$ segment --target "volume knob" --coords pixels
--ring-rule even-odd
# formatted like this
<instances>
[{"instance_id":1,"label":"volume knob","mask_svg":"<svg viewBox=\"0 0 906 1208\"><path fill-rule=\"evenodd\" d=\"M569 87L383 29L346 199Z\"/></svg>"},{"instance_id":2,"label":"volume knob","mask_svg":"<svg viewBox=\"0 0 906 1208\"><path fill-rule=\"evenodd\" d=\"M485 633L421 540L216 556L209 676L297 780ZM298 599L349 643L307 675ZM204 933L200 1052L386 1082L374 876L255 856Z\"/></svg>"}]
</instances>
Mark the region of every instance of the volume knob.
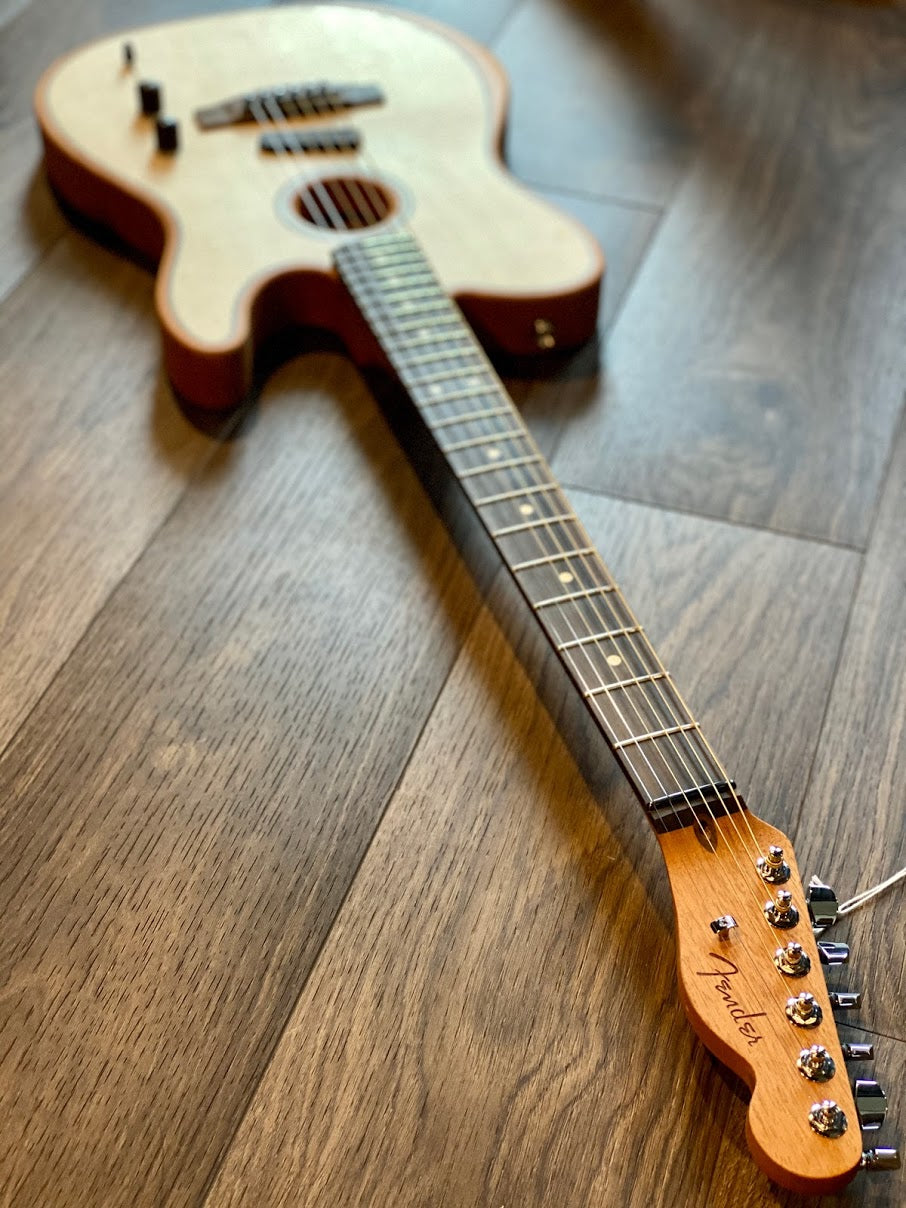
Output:
<instances>
[{"instance_id":1,"label":"volume knob","mask_svg":"<svg viewBox=\"0 0 906 1208\"><path fill-rule=\"evenodd\" d=\"M139 102L141 113L147 116L154 116L162 110L162 86L157 81L143 80L138 85Z\"/></svg>"},{"instance_id":2,"label":"volume knob","mask_svg":"<svg viewBox=\"0 0 906 1208\"><path fill-rule=\"evenodd\" d=\"M156 123L157 143L159 152L166 154L173 154L178 150L179 142L179 126L176 119L160 116Z\"/></svg>"}]
</instances>

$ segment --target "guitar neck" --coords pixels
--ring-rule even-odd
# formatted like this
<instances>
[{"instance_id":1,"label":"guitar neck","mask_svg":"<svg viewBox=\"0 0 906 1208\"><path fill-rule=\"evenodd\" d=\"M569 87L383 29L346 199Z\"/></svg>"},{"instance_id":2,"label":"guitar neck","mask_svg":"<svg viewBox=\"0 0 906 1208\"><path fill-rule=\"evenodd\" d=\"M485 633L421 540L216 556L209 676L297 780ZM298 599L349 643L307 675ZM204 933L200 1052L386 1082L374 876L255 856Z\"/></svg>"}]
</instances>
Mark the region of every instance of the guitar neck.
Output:
<instances>
[{"instance_id":1,"label":"guitar neck","mask_svg":"<svg viewBox=\"0 0 906 1208\"><path fill-rule=\"evenodd\" d=\"M334 265L478 515L508 569L588 707L656 829L662 830L690 824L699 811L732 810L741 803L679 692L585 530L459 309L443 290L415 240L404 231L353 240L336 251Z\"/></svg>"}]
</instances>

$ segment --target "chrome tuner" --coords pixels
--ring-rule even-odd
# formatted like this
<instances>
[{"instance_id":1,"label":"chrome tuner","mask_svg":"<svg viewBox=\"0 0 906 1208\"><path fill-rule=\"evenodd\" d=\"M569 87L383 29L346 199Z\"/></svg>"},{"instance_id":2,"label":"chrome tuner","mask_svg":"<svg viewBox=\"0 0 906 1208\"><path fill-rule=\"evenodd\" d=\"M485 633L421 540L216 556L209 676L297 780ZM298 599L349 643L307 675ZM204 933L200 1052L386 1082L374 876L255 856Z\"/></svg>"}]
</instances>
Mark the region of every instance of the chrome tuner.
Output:
<instances>
[{"instance_id":1,"label":"chrome tuner","mask_svg":"<svg viewBox=\"0 0 906 1208\"><path fill-rule=\"evenodd\" d=\"M756 867L764 881L771 883L785 883L791 876L789 865L784 861L784 853L782 847L771 845L766 856L759 857L756 861Z\"/></svg>"},{"instance_id":2,"label":"chrome tuner","mask_svg":"<svg viewBox=\"0 0 906 1208\"><path fill-rule=\"evenodd\" d=\"M859 1009L861 1005L861 993L850 991L831 991L829 995L831 1004L834 1009L849 1010Z\"/></svg>"},{"instance_id":3,"label":"chrome tuner","mask_svg":"<svg viewBox=\"0 0 906 1208\"><path fill-rule=\"evenodd\" d=\"M788 999L785 1010L788 1020L799 1027L811 1028L816 1026L821 1022L823 1015L822 1009L811 993L804 991L797 996Z\"/></svg>"},{"instance_id":4,"label":"chrome tuner","mask_svg":"<svg viewBox=\"0 0 906 1208\"><path fill-rule=\"evenodd\" d=\"M821 965L832 967L847 964L850 957L850 950L847 944L825 941L819 941L817 944Z\"/></svg>"},{"instance_id":5,"label":"chrome tuner","mask_svg":"<svg viewBox=\"0 0 906 1208\"><path fill-rule=\"evenodd\" d=\"M860 1168L869 1171L899 1170L901 1164L899 1150L894 1147L873 1147L863 1152L860 1162Z\"/></svg>"},{"instance_id":6,"label":"chrome tuner","mask_svg":"<svg viewBox=\"0 0 906 1208\"><path fill-rule=\"evenodd\" d=\"M874 1059L874 1052L873 1045L869 1043L843 1043L842 1048L843 1056L846 1061L862 1061Z\"/></svg>"},{"instance_id":7,"label":"chrome tuner","mask_svg":"<svg viewBox=\"0 0 906 1208\"><path fill-rule=\"evenodd\" d=\"M817 930L822 930L832 925L836 920L838 912L838 903L836 895L833 889L825 884L818 878L813 876L806 891L806 900L812 925Z\"/></svg>"},{"instance_id":8,"label":"chrome tuner","mask_svg":"<svg viewBox=\"0 0 906 1208\"><path fill-rule=\"evenodd\" d=\"M853 1091L859 1122L863 1131L877 1131L883 1123L887 1112L887 1101L886 1096L879 1084L875 1080L867 1079L857 1079L854 1084Z\"/></svg>"},{"instance_id":9,"label":"chrome tuner","mask_svg":"<svg viewBox=\"0 0 906 1208\"><path fill-rule=\"evenodd\" d=\"M834 1138L841 1136L847 1129L847 1120L845 1114L833 1100L827 1099L819 1103L814 1104L809 1111L809 1123L814 1130L824 1136Z\"/></svg>"},{"instance_id":10,"label":"chrome tuner","mask_svg":"<svg viewBox=\"0 0 906 1208\"><path fill-rule=\"evenodd\" d=\"M801 944L795 941L791 941L784 947L777 949L774 955L774 963L783 974L790 977L801 977L808 973L811 967L809 955L803 951Z\"/></svg>"},{"instance_id":11,"label":"chrome tuner","mask_svg":"<svg viewBox=\"0 0 906 1208\"><path fill-rule=\"evenodd\" d=\"M824 1082L832 1078L836 1070L835 1063L825 1047L815 1044L809 1048L801 1050L796 1063L797 1067L804 1076L810 1080Z\"/></svg>"},{"instance_id":12,"label":"chrome tuner","mask_svg":"<svg viewBox=\"0 0 906 1208\"><path fill-rule=\"evenodd\" d=\"M794 927L799 922L799 912L792 904L792 896L788 890L779 890L774 901L765 904L764 911L766 917L773 927L780 929L788 929Z\"/></svg>"}]
</instances>

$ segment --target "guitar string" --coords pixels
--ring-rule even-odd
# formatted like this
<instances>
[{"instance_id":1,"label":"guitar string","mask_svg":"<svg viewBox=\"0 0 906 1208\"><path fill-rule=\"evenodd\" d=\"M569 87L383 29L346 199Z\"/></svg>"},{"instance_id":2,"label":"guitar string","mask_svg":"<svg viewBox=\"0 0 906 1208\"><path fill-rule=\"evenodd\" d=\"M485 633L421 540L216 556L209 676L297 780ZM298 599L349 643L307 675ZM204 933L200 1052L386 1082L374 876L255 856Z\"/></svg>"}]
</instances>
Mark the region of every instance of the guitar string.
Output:
<instances>
[{"instance_id":1,"label":"guitar string","mask_svg":"<svg viewBox=\"0 0 906 1208\"><path fill-rule=\"evenodd\" d=\"M332 204L326 189L313 173L309 173L309 186L318 193L319 198L333 221L333 225L341 230L345 225L337 210ZM705 772L705 780L709 787L713 789L719 801L721 800L721 792L714 780L712 770L708 768L705 758L697 751L691 748L691 758L700 771ZM652 719L652 723L646 722L638 705L630 696L630 702L638 720L647 730L650 724L654 724L655 729L664 727L647 695L643 693L643 699L647 705ZM654 681L657 685L657 693L669 719L676 724L680 721L673 702L668 699L661 687L659 681ZM663 795L672 796L666 793L663 782L651 763L646 751L641 749L641 741L646 741L641 739L636 745L637 752L648 766L654 777ZM599 682L598 686L602 688L613 687L608 685L599 668L595 666L590 651L584 646L580 646L592 672ZM679 761L688 778L691 770L673 735L666 735L674 755ZM716 825L717 819L704 793L697 783L702 779L698 774L692 778L696 783L693 793L697 791L702 803L711 819ZM695 728L700 739L708 746L700 727L694 720L694 716L682 700L674 682L670 676L671 684L676 695ZM285 116L272 98L267 106L268 114L275 128L278 121L285 121ZM659 752L666 768L675 783L677 792L682 795L685 791L676 771L663 756L663 752ZM645 644L648 648L648 654L662 675L667 679L668 673L653 649L645 634ZM282 140L282 148L291 160L294 171L297 166L293 158L294 145L287 131ZM646 660L641 657L638 645L633 635L628 635L629 639L629 644L637 661L645 668ZM583 687L583 691L587 693L589 686L584 676L580 672L574 656L570 654L569 659L578 678ZM592 700L593 710L597 713L608 729L612 729L605 717L599 702L592 697L585 697ZM633 770L636 777L643 783L635 764L635 760L627 753L625 746L621 751L626 762ZM711 749L711 757L735 798L735 793L730 782ZM628 725L621 710L615 701L611 700L628 734L633 737L633 728ZM621 604L630 615L641 633L645 633L620 592ZM574 637L578 637L575 628L566 616L564 610L560 608L561 619L566 619L570 631ZM735 820L724 804L724 816L731 815L731 826L740 839L739 831ZM592 600L592 608L597 618L608 626L610 622L604 622L596 601ZM455 361L464 359L464 354L453 352L442 359ZM376 205L370 214L365 214L366 219L374 219L380 217L380 207ZM253 114L260 125L263 123L260 108L255 108ZM533 534L540 549L545 550L544 546L540 539L540 534L536 530ZM563 559L568 566L576 555L567 555ZM587 572L590 568L587 559L581 559L583 568ZM558 538L554 538L561 554L566 554ZM679 812L671 800L671 808L675 817L679 818ZM587 619L583 617L589 634L593 632ZM354 216L354 209L347 204L343 207ZM610 611L615 619L619 619L611 605ZM323 115L313 107L308 112L315 112L319 116ZM364 156L359 152L357 158L364 160ZM616 649L616 638L610 639ZM595 646L600 650L600 643L594 642ZM546 523L545 528L550 530L550 525ZM337 178L333 178L336 188ZM328 226L332 223L328 222L323 224ZM756 840L756 851L759 851ZM687 743L687 753L690 748ZM338 180L342 182L342 176ZM616 733L613 740L616 741ZM753 841L756 839L752 834ZM749 829L751 834L751 825Z\"/></svg>"},{"instance_id":2,"label":"guitar string","mask_svg":"<svg viewBox=\"0 0 906 1208\"><path fill-rule=\"evenodd\" d=\"M338 224L337 229L342 230L346 230L343 220L334 206L325 187L312 171L308 175L307 183L311 189L317 193L320 199L324 199L327 203L324 208L328 211L328 214L332 209L334 222ZM712 749L703 734L697 722L695 722L696 732L699 736L702 739L720 773L729 787L738 805L740 804L737 796L730 783L728 778L719 761L714 754ZM720 791L710 772L706 767L704 759L697 753L693 753L693 758L698 764L702 770L707 772L707 777L706 781L709 787L713 788L717 794L719 802L721 800ZM294 175L299 176L297 164L293 157L293 150L291 142L286 135L282 140L283 148L291 162ZM364 216L366 219L366 226L370 225L367 221L368 218L380 220L382 216L383 207L375 189L374 194L375 200L375 207L370 214L366 213ZM648 648L648 653L653 657L655 665L661 669L666 677L667 673L641 626L638 626L639 630L644 636L645 644ZM675 721L679 721L672 703L668 701L660 687L659 682L655 681L658 685L658 693L661 697L662 703L666 708L670 717ZM595 667L585 646L579 647L585 654L593 673L600 682L598 686L605 687L605 682L599 669ZM493 370L476 341L472 341L474 352L478 354L480 360L486 361L486 371L490 371L492 381L496 381L496 374ZM702 800L702 803L712 821L717 825L717 818L712 809L703 792L699 788L695 788ZM672 735L667 735L670 744L681 763L687 774L690 770L676 744ZM730 824L738 839L743 838L739 831L733 814L727 808L724 802L724 816L730 818ZM570 652L570 661L573 665L576 676L579 680L580 684L584 684L584 689L586 692L588 687L584 678L575 662L574 656ZM677 696L690 719L694 720L694 716L685 704L671 676L670 681ZM620 598L623 605L637 626L638 621L621 592L617 589ZM651 766L650 761L644 752L639 751L648 765L654 775L657 782L663 792L664 786L661 781L660 778ZM285 120L284 115L279 111L279 107L273 106L278 109L275 117L271 108L270 118L272 125L276 126L277 120ZM539 456L542 456L529 432L525 428L525 435L520 434L520 438L528 440L529 444L535 448ZM587 698L593 700L593 711L597 712L601 718L606 723L603 712L598 702L593 698ZM674 769L671 774L676 784L677 789L680 793L684 793L685 791ZM739 861L731 843L727 843L728 850L740 870L743 871L740 866ZM253 110L253 115L260 127L264 122L261 115L260 107L258 107L257 112ZM566 620L570 630L574 636L578 636L570 620L562 615L564 610L560 607L561 618ZM453 353L443 359L451 360L464 359L461 353ZM454 309L454 314L459 310L445 292L441 289L441 293ZM633 708L639 720L646 725L636 703L632 702ZM760 850L748 819L746 819L747 825L751 836L756 845L756 850ZM639 653L633 634L628 636L630 636L634 654L638 657ZM626 762L634 769L634 774L638 777L638 772L635 768L634 761L626 754ZM591 569L586 557L581 558L583 569L587 571ZM598 610L597 601L593 601L593 607L599 619L603 620L603 618ZM539 548L544 549L543 545L540 541L540 535L537 530L533 530L534 535L538 540ZM318 215L317 221L319 225L330 228L330 222L323 222ZM550 524L544 526L554 537L555 542L559 545L559 540L550 529ZM756 869L752 869L759 880L759 888L764 884ZM574 554L564 556L564 560L569 563L570 559L577 556ZM670 803L674 814L678 819L679 815L677 809ZM624 725L626 724L618 705L617 710ZM652 708L652 718L657 721L657 715ZM364 156L359 152L356 157L364 161ZM470 332L467 324L465 324L465 331ZM628 733L632 733L630 727L626 726ZM612 641L616 647L616 638L612 639ZM758 897L760 906L762 893ZM497 473L500 471L489 471L491 474ZM589 623L586 618L585 623L587 628ZM560 552L566 554L561 546ZM339 179L342 188L342 176ZM337 179L338 178L334 178L335 188ZM614 619L619 619L614 613ZM743 808L740 812L746 814ZM743 839L743 848L745 848L745 842ZM406 235L411 238L407 230ZM537 483L527 485L541 485ZM669 766L664 759L665 766ZM699 821L703 831L705 829ZM599 647L599 642L594 644ZM305 178L304 172L301 178ZM310 213L312 212L310 207L308 207ZM354 214L354 206L351 212ZM395 224L391 223L387 224L389 226ZM626 750L622 747L621 752ZM343 207L349 209L348 205ZM504 397L507 397L504 391ZM710 846L710 838L708 841ZM610 609L613 612L612 606ZM502 392L502 385L500 389Z\"/></svg>"},{"instance_id":3,"label":"guitar string","mask_svg":"<svg viewBox=\"0 0 906 1208\"><path fill-rule=\"evenodd\" d=\"M317 192L319 200L324 199L323 209L327 217L315 210L309 209L318 225L325 229L343 228L343 220L338 210L333 206L326 189L313 171L299 173L297 161L293 157L294 145L288 133L278 132L280 139L280 149L284 157L289 159L293 175L305 182L306 186ZM250 109L259 127L268 126L272 129L285 118L275 102L260 104L252 98ZM664 796L668 796L667 788L658 775L645 752L639 752ZM588 692L592 685L587 683L573 657L569 655L575 674L583 688L583 692ZM365 219L377 219L380 212L379 204L375 204L374 208L364 207ZM627 754L626 759L640 783L645 783L637 770L634 760ZM585 652L592 670L600 681L600 673L596 670L589 654ZM618 706L616 706L628 734L632 732L631 727L626 723ZM574 637L580 636L568 620L570 630ZM442 359L457 360L457 354L450 354ZM682 789L679 779L675 777L677 788ZM601 712L595 701L594 706ZM674 806L674 813L679 816ZM593 701L593 697L586 698Z\"/></svg>"},{"instance_id":4,"label":"guitar string","mask_svg":"<svg viewBox=\"0 0 906 1208\"><path fill-rule=\"evenodd\" d=\"M760 854L760 847L745 811L741 809L741 802L723 766L695 720L694 715L682 697L673 679L667 672L634 613L622 593L618 591L618 595L624 608L630 616L638 630L642 641L647 649L644 655L639 649L640 644L636 635L627 635L629 643L637 660L644 666L653 662L665 679L669 681L681 707L694 725L705 749L722 777L740 812L745 819L753 845L756 856ZM695 777L696 782L704 779L706 787L713 789L719 802L723 794L714 779L712 770L703 755L693 747L687 744L685 750L695 766L703 773L704 777ZM582 555L575 553L567 554L557 538L551 524L537 528L532 531L532 536L538 539L539 548L550 554L540 541L540 531L546 528L554 537L558 552L564 555L564 560L568 565L572 559L578 559L586 571L593 569L585 559L592 559L594 555ZM654 690L660 699L660 703L672 722L680 723L680 717L677 713L675 704L665 693L660 681L653 681L655 685ZM687 775L691 770L683 754L672 735L668 735L669 743ZM652 717L652 721L663 727L663 721L658 715L653 704L647 694L643 692L643 699L648 706ZM514 443L521 439L528 439L523 432L512 432L508 434L499 434L502 442L509 441ZM437 360L465 360L468 354L464 352L443 353ZM606 684L598 668L592 662L592 667L600 681L600 687L604 688L614 686ZM591 600L590 605L594 610L598 620L603 620L599 609L597 600ZM471 355L478 355L485 360L482 350L474 343ZM637 717L643 724L648 725L639 711L637 706L634 706ZM462 368L465 376L474 368L464 364ZM484 371L493 373L492 367L486 362ZM683 792L683 787L674 773L678 789ZM533 468L532 472L524 469L521 473L541 473ZM616 616L615 610L611 607L610 611L614 614L614 619L623 620ZM492 429L487 435L494 436L499 435ZM704 795L700 793L703 805L707 805ZM505 394L502 389L502 385L498 385L498 392ZM616 649L616 638L610 639ZM725 810L725 816L730 814L724 802ZM588 627L588 622L583 613L583 619ZM712 812L709 809L712 819L716 821ZM600 643L596 643L597 648L601 650ZM380 280L376 277L377 284L380 285ZM479 419L478 423L491 421L483 421ZM589 627L589 634L593 631Z\"/></svg>"}]
</instances>

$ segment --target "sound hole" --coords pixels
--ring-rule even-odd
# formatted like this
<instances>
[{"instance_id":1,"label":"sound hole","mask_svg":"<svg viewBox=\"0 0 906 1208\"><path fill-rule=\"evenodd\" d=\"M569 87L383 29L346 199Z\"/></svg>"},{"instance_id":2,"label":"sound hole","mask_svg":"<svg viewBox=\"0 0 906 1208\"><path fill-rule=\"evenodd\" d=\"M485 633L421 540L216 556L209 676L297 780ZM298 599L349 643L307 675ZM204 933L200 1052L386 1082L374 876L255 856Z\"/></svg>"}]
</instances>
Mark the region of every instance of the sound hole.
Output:
<instances>
[{"instance_id":1,"label":"sound hole","mask_svg":"<svg viewBox=\"0 0 906 1208\"><path fill-rule=\"evenodd\" d=\"M322 229L349 230L372 226L384 220L397 208L395 196L386 188L375 181L357 177L337 177L317 180L308 184L295 196L295 209L302 219Z\"/></svg>"}]
</instances>

